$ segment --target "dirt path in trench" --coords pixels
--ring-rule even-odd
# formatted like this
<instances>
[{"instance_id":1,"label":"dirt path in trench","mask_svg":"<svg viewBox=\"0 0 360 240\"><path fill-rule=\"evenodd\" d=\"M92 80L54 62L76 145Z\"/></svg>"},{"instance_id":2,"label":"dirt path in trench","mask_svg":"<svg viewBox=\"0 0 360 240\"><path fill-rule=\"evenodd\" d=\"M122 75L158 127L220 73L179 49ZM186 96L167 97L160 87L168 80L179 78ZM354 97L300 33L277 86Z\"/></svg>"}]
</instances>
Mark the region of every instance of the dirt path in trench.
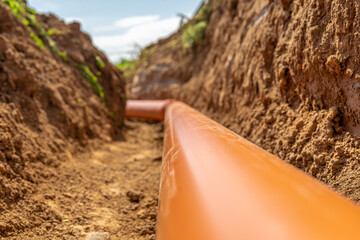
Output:
<instances>
[{"instance_id":1,"label":"dirt path in trench","mask_svg":"<svg viewBox=\"0 0 360 240\"><path fill-rule=\"evenodd\" d=\"M111 237L103 239L155 239L155 229L158 189L161 166L162 140L162 123L148 123L136 121L127 121L125 128L125 141L120 141L104 146L99 150L70 160L59 167L54 175L50 177L48 181L40 184L39 189L33 197L40 202L45 202L58 216L58 221L51 221L21 234L7 239L86 239L90 232L107 232Z\"/></svg>"}]
</instances>

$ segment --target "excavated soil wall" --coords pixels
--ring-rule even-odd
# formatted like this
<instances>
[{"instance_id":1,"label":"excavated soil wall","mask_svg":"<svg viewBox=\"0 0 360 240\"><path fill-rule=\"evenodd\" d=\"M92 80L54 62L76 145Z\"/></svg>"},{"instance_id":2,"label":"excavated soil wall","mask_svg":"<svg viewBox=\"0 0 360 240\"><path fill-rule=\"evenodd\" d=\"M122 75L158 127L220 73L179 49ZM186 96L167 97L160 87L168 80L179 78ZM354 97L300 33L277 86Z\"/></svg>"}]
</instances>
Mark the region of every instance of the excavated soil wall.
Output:
<instances>
[{"instance_id":1,"label":"excavated soil wall","mask_svg":"<svg viewBox=\"0 0 360 240\"><path fill-rule=\"evenodd\" d=\"M359 94L360 78L359 59L360 5L359 1L321 0L304 1L300 0L251 0L210 0L209 4L212 10L203 41L194 49L184 51L182 34L192 21L180 28L178 32L146 48L140 57L139 64L130 89L132 97L141 99L158 98L162 99L171 97L183 100L258 145L326 183L339 192L356 201L360 201L360 148L359 136L360 132L360 101Z\"/></svg>"},{"instance_id":2,"label":"excavated soil wall","mask_svg":"<svg viewBox=\"0 0 360 240\"><path fill-rule=\"evenodd\" d=\"M56 170L60 164L67 161L72 155L89 150L115 138L123 123L125 102L125 82L121 72L106 59L105 55L94 47L89 36L81 31L79 23L66 24L52 15L42 15L36 14L18 1L11 11L6 1L0 1L0 238L5 237L56 219L58 215L41 199L36 199L28 196L38 191L37 185L56 175Z\"/></svg>"}]
</instances>

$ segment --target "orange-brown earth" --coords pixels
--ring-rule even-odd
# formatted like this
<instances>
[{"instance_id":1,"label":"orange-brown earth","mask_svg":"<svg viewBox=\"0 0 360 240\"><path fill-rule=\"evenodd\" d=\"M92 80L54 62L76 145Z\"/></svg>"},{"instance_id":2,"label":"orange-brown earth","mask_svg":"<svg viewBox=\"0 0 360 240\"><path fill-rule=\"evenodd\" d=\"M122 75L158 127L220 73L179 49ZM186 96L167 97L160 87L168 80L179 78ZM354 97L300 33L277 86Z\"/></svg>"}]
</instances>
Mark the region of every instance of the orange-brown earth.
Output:
<instances>
[{"instance_id":1,"label":"orange-brown earth","mask_svg":"<svg viewBox=\"0 0 360 240\"><path fill-rule=\"evenodd\" d=\"M20 203L12 204L11 210L1 212L0 223L1 234L0 239L22 240L31 239L43 240L52 239L86 239L96 232L105 233L108 237L101 240L134 239L155 239L155 228L159 182L161 167L162 139L162 124L158 123L131 121L126 121L124 129L124 137L114 142L102 145L98 150L78 155L74 157L68 153L68 157L55 168L43 168L39 163L35 167L41 171L37 185L32 193L26 195ZM13 227L11 232L7 227L10 222Z\"/></svg>"},{"instance_id":2,"label":"orange-brown earth","mask_svg":"<svg viewBox=\"0 0 360 240\"><path fill-rule=\"evenodd\" d=\"M21 20L13 16L5 4L0 3L0 239L84 239L91 232L106 232L111 239L154 239L158 184L160 168L162 125L133 121L123 122L125 99L125 82L122 75L91 42L89 36L81 32L79 23L66 24L52 15L37 15L36 20L46 31L53 30L51 37L60 51L68 53L66 62L53 52L37 28L25 25ZM359 3L355 1L304 0L252 0L210 0L211 11L204 41L193 50L183 51L181 36L186 25L173 35L150 46L144 51L130 88L133 98L177 98L186 102L253 142L319 179L353 200L360 201L360 180L359 97L358 42L360 27ZM103 100L80 73L78 67L85 64L96 77L104 92ZM31 37L27 27L31 29L45 44L43 51ZM98 62L99 57L106 65L102 68Z\"/></svg>"},{"instance_id":3,"label":"orange-brown earth","mask_svg":"<svg viewBox=\"0 0 360 240\"><path fill-rule=\"evenodd\" d=\"M99 175L96 177L95 163L90 161L88 165L92 167L87 175L81 168L87 165L81 156L85 153L98 149L103 149L121 135L124 114L125 98L125 82L121 72L106 59L105 55L93 46L90 37L81 31L78 23L66 24L52 15L36 15L36 19L31 19L27 8L22 17L15 17L4 1L0 1L0 238L5 239L53 239L52 234L65 235L72 232L77 236L83 236L85 232L97 228L95 224L78 231L66 226L76 223L86 225L89 219L96 216L98 209L91 215L91 209L79 216L72 215L72 206L82 203L90 207L90 201L94 200L94 204L98 204L100 198L91 187L91 181L96 182L101 176L114 185L118 179L109 174L104 177L104 171L109 171L111 159L101 159L99 165ZM47 41L45 35L48 31L52 41ZM98 84L91 83L97 77ZM124 161L130 157L124 153ZM120 199L121 192L114 194ZM121 146L114 143L114 148ZM69 224L63 221L68 218ZM107 195L112 196L109 189Z\"/></svg>"},{"instance_id":4,"label":"orange-brown earth","mask_svg":"<svg viewBox=\"0 0 360 240\"><path fill-rule=\"evenodd\" d=\"M130 90L132 97L144 99L153 98L176 98L188 103L242 136L324 182L346 196L358 202L360 201L360 122L360 100L359 96L360 76L359 62L360 2L352 0L313 0L309 1L297 0L222 0L210 0L211 12L204 39L195 49L184 51L181 37L183 32L193 21L183 27L176 33L146 48L142 53Z\"/></svg>"}]
</instances>

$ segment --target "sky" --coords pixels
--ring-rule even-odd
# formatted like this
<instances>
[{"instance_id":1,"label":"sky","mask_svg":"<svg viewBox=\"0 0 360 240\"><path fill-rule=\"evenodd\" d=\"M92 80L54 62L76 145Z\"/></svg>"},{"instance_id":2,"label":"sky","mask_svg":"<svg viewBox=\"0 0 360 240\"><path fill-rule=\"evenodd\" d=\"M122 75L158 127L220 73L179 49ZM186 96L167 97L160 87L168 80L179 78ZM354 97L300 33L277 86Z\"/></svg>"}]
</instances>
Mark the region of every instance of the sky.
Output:
<instances>
[{"instance_id":1,"label":"sky","mask_svg":"<svg viewBox=\"0 0 360 240\"><path fill-rule=\"evenodd\" d=\"M42 13L46 13L51 12L67 22L76 21L80 22L84 31L90 34L95 45L106 53L110 60L115 63L122 58L127 58L131 57L139 46L144 47L149 44L169 35L178 29L180 20L176 13L181 13L191 17L202 1L203 0L135 0L131 1L119 0L106 0L102 1L94 0L28 0L29 6Z\"/></svg>"}]
</instances>

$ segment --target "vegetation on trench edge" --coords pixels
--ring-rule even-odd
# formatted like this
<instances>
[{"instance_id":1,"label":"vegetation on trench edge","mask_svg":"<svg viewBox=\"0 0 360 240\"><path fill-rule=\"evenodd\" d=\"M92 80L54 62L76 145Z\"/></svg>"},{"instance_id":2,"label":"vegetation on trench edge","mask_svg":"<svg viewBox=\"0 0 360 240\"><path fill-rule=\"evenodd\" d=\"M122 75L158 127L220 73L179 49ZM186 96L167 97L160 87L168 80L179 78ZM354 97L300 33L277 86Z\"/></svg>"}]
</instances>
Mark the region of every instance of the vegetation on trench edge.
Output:
<instances>
[{"instance_id":1,"label":"vegetation on trench edge","mask_svg":"<svg viewBox=\"0 0 360 240\"><path fill-rule=\"evenodd\" d=\"M35 42L38 47L42 50L44 50L44 46L43 39L47 43L50 48L50 50L54 53L64 61L67 61L67 57L66 52L60 52L52 38L49 36L55 33L59 33L59 31L52 30L46 31L44 27L39 24L36 19L36 11L30 8L26 3L21 0L1 0L1 2L6 3L13 15L21 21L25 25L28 32L29 32L30 36ZM39 36L35 33L39 31Z\"/></svg>"},{"instance_id":2,"label":"vegetation on trench edge","mask_svg":"<svg viewBox=\"0 0 360 240\"><path fill-rule=\"evenodd\" d=\"M181 37L182 41L182 45L185 52L194 49L201 44L205 37L205 33L207 28L210 17L212 11L211 7L209 3L204 3L199 9L198 11L193 18L187 25L183 32Z\"/></svg>"},{"instance_id":3,"label":"vegetation on trench edge","mask_svg":"<svg viewBox=\"0 0 360 240\"><path fill-rule=\"evenodd\" d=\"M63 32L57 29L53 28L46 30L41 24L37 22L36 15L36 11L30 8L26 3L21 0L0 0L7 5L14 16L22 22L25 26L31 37L39 48L41 50L45 50L44 40L50 48L51 52L57 55L61 59L65 62L68 62L67 55L65 51L60 51L55 42L50 36L56 34L63 34ZM88 81L92 88L95 93L100 97L101 101L104 105L108 111L109 115L114 118L114 114L106 105L104 99L104 93L101 86L98 81L98 79L95 75L90 69L88 65L76 63L77 64L77 68L83 77ZM105 64L101 57L97 55L94 56L97 67L101 69L105 68ZM98 71L96 75L101 76L101 71ZM40 34L36 34L37 31Z\"/></svg>"},{"instance_id":4,"label":"vegetation on trench edge","mask_svg":"<svg viewBox=\"0 0 360 240\"><path fill-rule=\"evenodd\" d=\"M98 95L102 100L103 102L104 97L104 93L101 86L98 81L98 79L92 72L88 66L84 64L80 64L79 63L78 68L82 75L90 84L94 92L98 94Z\"/></svg>"},{"instance_id":5,"label":"vegetation on trench edge","mask_svg":"<svg viewBox=\"0 0 360 240\"><path fill-rule=\"evenodd\" d=\"M135 73L138 66L142 63L148 61L149 55L153 53L157 50L157 46L151 46L144 48L143 49L137 46L135 46L136 50L134 51L136 52L134 57L128 59L124 58L123 58L116 64L117 68L123 71L125 79L128 81Z\"/></svg>"},{"instance_id":6,"label":"vegetation on trench edge","mask_svg":"<svg viewBox=\"0 0 360 240\"><path fill-rule=\"evenodd\" d=\"M204 3L199 9L195 15L192 20L187 23L183 31L180 39L175 39L167 43L167 47L171 48L175 46L181 42L183 48L185 52L196 48L203 41L205 37L205 33L212 10L209 3ZM122 70L127 81L131 79L134 75L139 65L147 61L150 54L156 51L158 45L150 45L149 47L142 49L135 45L135 51L136 53L134 57L121 59L116 65L120 70Z\"/></svg>"}]
</instances>

